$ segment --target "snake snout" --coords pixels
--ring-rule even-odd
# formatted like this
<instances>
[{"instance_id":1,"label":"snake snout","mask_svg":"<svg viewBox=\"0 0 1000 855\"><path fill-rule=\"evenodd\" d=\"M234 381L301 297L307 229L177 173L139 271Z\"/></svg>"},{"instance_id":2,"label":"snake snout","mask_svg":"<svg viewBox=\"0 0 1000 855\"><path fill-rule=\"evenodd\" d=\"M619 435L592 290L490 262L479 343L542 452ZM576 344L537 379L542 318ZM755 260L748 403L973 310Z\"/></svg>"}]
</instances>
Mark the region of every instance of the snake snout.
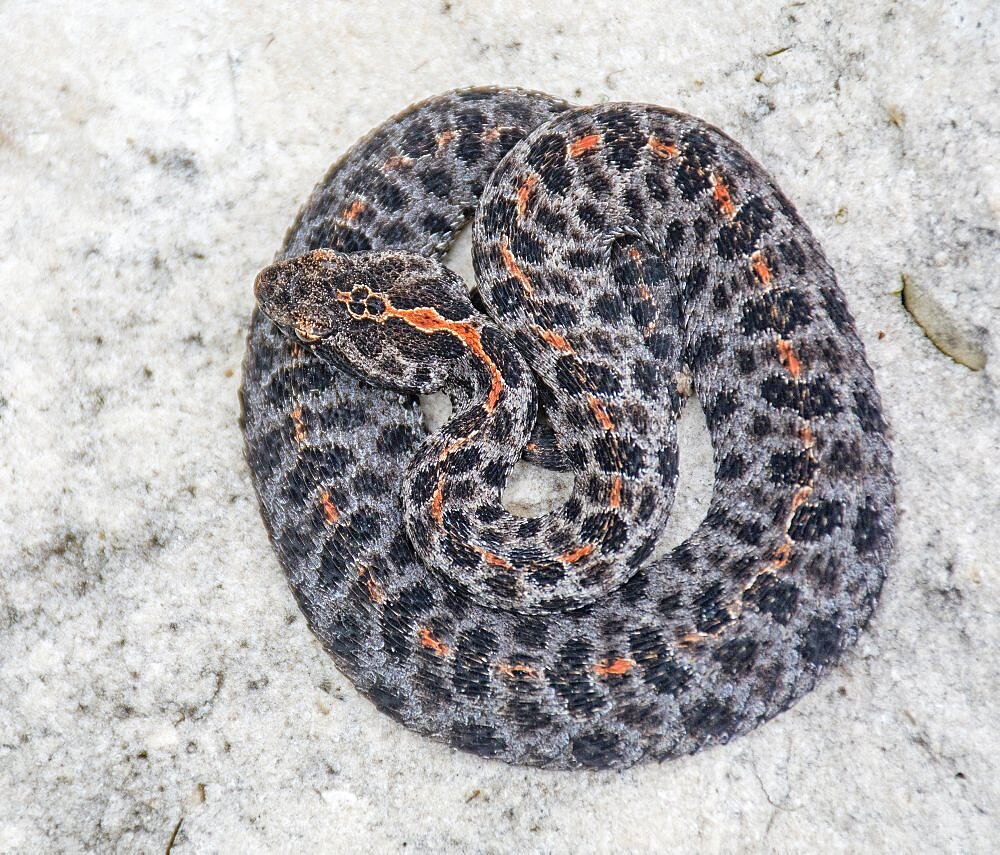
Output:
<instances>
[{"instance_id":1,"label":"snake snout","mask_svg":"<svg viewBox=\"0 0 1000 855\"><path fill-rule=\"evenodd\" d=\"M276 322L280 323L283 308L290 307L290 293L294 278L294 273L289 261L279 261L264 268L255 276L254 287L254 295L258 304L264 312Z\"/></svg>"}]
</instances>

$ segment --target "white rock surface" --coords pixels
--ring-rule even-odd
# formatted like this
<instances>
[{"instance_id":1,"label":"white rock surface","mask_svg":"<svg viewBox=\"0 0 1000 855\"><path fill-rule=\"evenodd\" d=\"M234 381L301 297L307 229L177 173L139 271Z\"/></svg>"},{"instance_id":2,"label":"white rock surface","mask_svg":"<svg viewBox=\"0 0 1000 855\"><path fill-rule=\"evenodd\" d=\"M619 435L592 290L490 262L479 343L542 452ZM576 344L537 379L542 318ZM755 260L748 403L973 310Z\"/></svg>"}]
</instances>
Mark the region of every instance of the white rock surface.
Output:
<instances>
[{"instance_id":1,"label":"white rock surface","mask_svg":"<svg viewBox=\"0 0 1000 855\"><path fill-rule=\"evenodd\" d=\"M6 3L0 6L0 300L0 851L237 851L926 851L989 852L1000 846L999 704L1000 500L998 215L997 6L989 0L933 2L443 2L381 3ZM306 629L266 540L241 454L236 397L254 273L270 259L299 205L332 160L363 132L414 100L460 85L493 83L534 87L581 102L640 100L678 107L726 128L766 165L815 230L838 272L870 354L894 431L900 511L896 565L870 632L836 672L791 711L744 739L681 761L614 774L558 774L511 768L458 754L406 732L359 697ZM987 365L973 372L938 351L904 309L897 293L903 273L919 281L958 328L977 335ZM691 495L678 501L690 531L699 515Z\"/></svg>"}]
</instances>

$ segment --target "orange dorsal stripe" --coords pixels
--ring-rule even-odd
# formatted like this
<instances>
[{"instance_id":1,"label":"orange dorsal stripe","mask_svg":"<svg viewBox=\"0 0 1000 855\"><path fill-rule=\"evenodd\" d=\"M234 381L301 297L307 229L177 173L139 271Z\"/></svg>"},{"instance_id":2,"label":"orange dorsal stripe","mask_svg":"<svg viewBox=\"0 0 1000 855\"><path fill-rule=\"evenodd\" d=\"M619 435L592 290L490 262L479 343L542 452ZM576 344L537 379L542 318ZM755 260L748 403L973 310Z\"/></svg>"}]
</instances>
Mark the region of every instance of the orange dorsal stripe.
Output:
<instances>
[{"instance_id":1,"label":"orange dorsal stripe","mask_svg":"<svg viewBox=\"0 0 1000 855\"><path fill-rule=\"evenodd\" d=\"M725 217L732 218L735 213L735 207L732 201L728 188L721 178L711 175L710 180L714 190L714 197L719 206L722 213Z\"/></svg>"},{"instance_id":2,"label":"orange dorsal stripe","mask_svg":"<svg viewBox=\"0 0 1000 855\"><path fill-rule=\"evenodd\" d=\"M634 667L635 663L632 659L617 658L610 662L604 661L596 664L593 670L599 676L618 676L626 674Z\"/></svg>"},{"instance_id":3,"label":"orange dorsal stripe","mask_svg":"<svg viewBox=\"0 0 1000 855\"><path fill-rule=\"evenodd\" d=\"M595 418L604 430L610 431L614 429L614 424L604 408L601 401L596 397L592 395L588 397L589 406Z\"/></svg>"},{"instance_id":4,"label":"orange dorsal stripe","mask_svg":"<svg viewBox=\"0 0 1000 855\"><path fill-rule=\"evenodd\" d=\"M445 318L434 307L421 307L410 309L397 308L382 294L377 294L384 304L383 314L369 318L382 324L389 317L398 319L420 332L425 333L447 332L462 341L479 361L485 365L490 375L491 383L485 406L488 413L493 411L503 391L503 378L497 365L484 350L480 331L474 324L466 321L456 321ZM337 299L349 304L351 297L349 292L337 291Z\"/></svg>"},{"instance_id":5,"label":"orange dorsal stripe","mask_svg":"<svg viewBox=\"0 0 1000 855\"><path fill-rule=\"evenodd\" d=\"M505 238L501 240L499 248L502 260L509 274L521 284L527 294L530 296L533 290L529 278L519 266L511 253L507 240Z\"/></svg>"},{"instance_id":6,"label":"orange dorsal stripe","mask_svg":"<svg viewBox=\"0 0 1000 855\"><path fill-rule=\"evenodd\" d=\"M778 339L776 345L780 360L782 364L794 378L798 378L801 371L801 363L794 351L792 343L784 339Z\"/></svg>"},{"instance_id":7,"label":"orange dorsal stripe","mask_svg":"<svg viewBox=\"0 0 1000 855\"><path fill-rule=\"evenodd\" d=\"M537 175L532 174L524 181L518 189L516 207L518 218L523 218L526 214L531 195L537 183L538 179Z\"/></svg>"},{"instance_id":8,"label":"orange dorsal stripe","mask_svg":"<svg viewBox=\"0 0 1000 855\"><path fill-rule=\"evenodd\" d=\"M570 551L560 556L560 560L568 564L575 563L588 555L592 552L594 548L592 544L585 544Z\"/></svg>"},{"instance_id":9,"label":"orange dorsal stripe","mask_svg":"<svg viewBox=\"0 0 1000 855\"><path fill-rule=\"evenodd\" d=\"M609 500L609 506L613 509L618 509L621 505L622 485L622 479L620 475L616 475L612 484Z\"/></svg>"},{"instance_id":10,"label":"orange dorsal stripe","mask_svg":"<svg viewBox=\"0 0 1000 855\"><path fill-rule=\"evenodd\" d=\"M568 152L570 156L575 158L596 147L600 141L600 136L597 134L590 134L576 140L568 146Z\"/></svg>"},{"instance_id":11,"label":"orange dorsal stripe","mask_svg":"<svg viewBox=\"0 0 1000 855\"><path fill-rule=\"evenodd\" d=\"M669 158L677 156L679 152L676 146L670 143L666 143L654 137L648 138L648 147L657 155L664 158Z\"/></svg>"}]
</instances>

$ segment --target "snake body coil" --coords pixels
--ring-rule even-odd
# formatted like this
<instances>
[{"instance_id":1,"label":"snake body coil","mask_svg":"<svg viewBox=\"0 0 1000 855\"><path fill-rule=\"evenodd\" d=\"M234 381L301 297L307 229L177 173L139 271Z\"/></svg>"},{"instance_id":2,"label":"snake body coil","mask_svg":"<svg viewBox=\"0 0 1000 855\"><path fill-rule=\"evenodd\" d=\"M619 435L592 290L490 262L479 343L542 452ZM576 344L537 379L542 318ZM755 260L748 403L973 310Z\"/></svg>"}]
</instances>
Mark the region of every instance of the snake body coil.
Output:
<instances>
[{"instance_id":1,"label":"snake body coil","mask_svg":"<svg viewBox=\"0 0 1000 855\"><path fill-rule=\"evenodd\" d=\"M618 767L685 754L742 734L787 708L854 642L874 609L886 573L894 526L894 480L877 389L834 274L805 224L765 172L733 140L698 119L660 108L626 103L577 108L546 96L514 90L469 90L445 94L411 108L374 131L331 169L291 228L278 261L258 275L242 392L247 457L270 537L309 625L362 693L408 727L480 755L543 767ZM650 559L672 501L677 472L675 421L683 405L677 378L689 375L705 414L714 449L715 487L707 516L693 535L663 558ZM509 513L499 499L508 474L527 448L535 457L575 472L574 490L565 505L528 520ZM472 214L478 303L438 260ZM455 413L440 432L426 436L414 395L439 389L451 392Z\"/></svg>"}]
</instances>

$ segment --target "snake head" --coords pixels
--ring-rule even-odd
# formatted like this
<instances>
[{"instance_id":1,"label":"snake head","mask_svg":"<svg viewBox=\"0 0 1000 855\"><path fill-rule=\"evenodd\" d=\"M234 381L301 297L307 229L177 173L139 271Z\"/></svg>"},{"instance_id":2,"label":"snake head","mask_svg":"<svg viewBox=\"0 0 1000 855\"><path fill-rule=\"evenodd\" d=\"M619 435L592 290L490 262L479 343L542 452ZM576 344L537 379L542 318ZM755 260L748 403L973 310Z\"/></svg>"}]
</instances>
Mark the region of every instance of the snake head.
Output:
<instances>
[{"instance_id":1,"label":"snake head","mask_svg":"<svg viewBox=\"0 0 1000 855\"><path fill-rule=\"evenodd\" d=\"M351 275L351 266L346 255L325 250L317 250L303 255L278 261L259 272L254 283L254 293L259 306L270 319L288 334L310 343L329 337L343 321L335 303L330 303L331 288L339 281L344 280Z\"/></svg>"},{"instance_id":2,"label":"snake head","mask_svg":"<svg viewBox=\"0 0 1000 855\"><path fill-rule=\"evenodd\" d=\"M273 263L258 274L254 287L256 299L263 312L285 332L310 345L320 356L379 384L408 391L429 392L440 388L453 369L448 363L460 357L462 349L450 329L479 322L461 278L434 259L417 254L397 251L345 253L322 249Z\"/></svg>"}]
</instances>

